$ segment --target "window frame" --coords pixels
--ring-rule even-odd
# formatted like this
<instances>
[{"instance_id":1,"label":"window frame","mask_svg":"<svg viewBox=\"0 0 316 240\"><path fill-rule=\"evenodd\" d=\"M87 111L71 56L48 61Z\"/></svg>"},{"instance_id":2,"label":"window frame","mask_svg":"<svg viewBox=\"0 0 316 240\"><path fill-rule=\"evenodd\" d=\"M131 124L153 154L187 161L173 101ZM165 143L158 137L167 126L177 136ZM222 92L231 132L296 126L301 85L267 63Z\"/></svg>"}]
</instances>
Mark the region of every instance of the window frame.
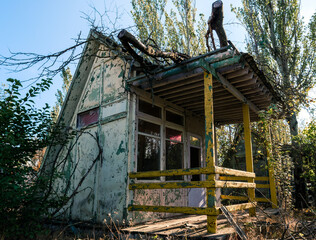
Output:
<instances>
[{"instance_id":1,"label":"window frame","mask_svg":"<svg viewBox=\"0 0 316 240\"><path fill-rule=\"evenodd\" d=\"M151 103L150 100L139 96L136 102L136 126L135 131L136 129L135 140L135 168L137 172L138 166L138 135L146 135L143 133L139 132L138 128L138 124L139 120L142 120L156 124L160 126L160 170L166 170L166 128L170 128L182 132L182 139L181 143L183 144L183 153L182 163L183 169L186 168L187 163L186 156L186 136L185 125L186 123L185 118L185 114L179 111L175 111L175 110L169 107L162 104L156 103L154 105L161 108L161 119L145 113L139 111L139 100L149 103ZM183 117L183 126L170 122L166 121L166 115L167 111L177 114ZM157 182L166 181L166 177L162 176L159 180L157 179L151 179L153 180L145 179L135 179L136 182ZM178 180L167 180L169 182L180 181Z\"/></svg>"}]
</instances>

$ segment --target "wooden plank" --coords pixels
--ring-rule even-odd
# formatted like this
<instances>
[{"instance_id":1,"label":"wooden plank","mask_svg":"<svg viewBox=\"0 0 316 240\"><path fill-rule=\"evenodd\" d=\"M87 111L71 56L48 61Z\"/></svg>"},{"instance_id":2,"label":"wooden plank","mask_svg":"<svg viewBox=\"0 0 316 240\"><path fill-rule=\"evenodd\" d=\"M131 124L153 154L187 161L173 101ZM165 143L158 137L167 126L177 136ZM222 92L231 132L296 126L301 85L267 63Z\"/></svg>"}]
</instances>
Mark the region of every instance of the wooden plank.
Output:
<instances>
[{"instance_id":1,"label":"wooden plank","mask_svg":"<svg viewBox=\"0 0 316 240\"><path fill-rule=\"evenodd\" d=\"M256 184L257 186L257 188L270 188L270 185L268 184Z\"/></svg>"},{"instance_id":2,"label":"wooden plank","mask_svg":"<svg viewBox=\"0 0 316 240\"><path fill-rule=\"evenodd\" d=\"M218 181L218 179L215 183L215 187L218 188L245 188L252 189L256 188L256 184L255 183L243 182L238 182L222 181Z\"/></svg>"},{"instance_id":3,"label":"wooden plank","mask_svg":"<svg viewBox=\"0 0 316 240\"><path fill-rule=\"evenodd\" d=\"M236 200L247 201L248 199L248 197L244 196L239 196L225 195L221 195L221 199Z\"/></svg>"},{"instance_id":4,"label":"wooden plank","mask_svg":"<svg viewBox=\"0 0 316 240\"><path fill-rule=\"evenodd\" d=\"M257 202L250 202L252 203L247 203L237 204L226 206L226 208L230 211L237 211L247 209L251 209L256 207L257 206Z\"/></svg>"},{"instance_id":5,"label":"wooden plank","mask_svg":"<svg viewBox=\"0 0 316 240\"><path fill-rule=\"evenodd\" d=\"M249 69L247 66L246 68L239 70L235 71L225 75L226 79L232 79L238 77L247 75L249 73Z\"/></svg>"},{"instance_id":6,"label":"wooden plank","mask_svg":"<svg viewBox=\"0 0 316 240\"><path fill-rule=\"evenodd\" d=\"M189 94L198 93L203 93L203 88L199 87L195 87L197 88L193 88L188 91L184 91L176 94L172 94L167 96L164 96L163 98L168 100L169 98L172 102L172 99L175 99L179 97L186 96L187 96L189 92Z\"/></svg>"},{"instance_id":7,"label":"wooden plank","mask_svg":"<svg viewBox=\"0 0 316 240\"><path fill-rule=\"evenodd\" d=\"M197 87L201 87L203 90L204 82L202 81L201 81L188 85L184 85L180 86L167 90L165 90L159 93L159 95L155 90L154 93L156 94L160 96L160 97L165 96L166 96L177 93L193 89Z\"/></svg>"},{"instance_id":8,"label":"wooden plank","mask_svg":"<svg viewBox=\"0 0 316 240\"><path fill-rule=\"evenodd\" d=\"M213 98L213 77L211 73L204 72L204 100L205 122L205 148L206 168L211 170L215 170L215 155L214 157L215 151L214 119ZM216 208L216 197L215 193L216 189L212 185L206 189L206 202L207 208ZM207 231L210 233L216 233L217 229L217 216L213 216L207 215ZM206 180L215 184L215 174L206 174Z\"/></svg>"},{"instance_id":9,"label":"wooden plank","mask_svg":"<svg viewBox=\"0 0 316 240\"><path fill-rule=\"evenodd\" d=\"M129 178L133 179L134 178L144 178L151 177L170 176L175 176L192 175L203 174L207 174L212 172L212 170L205 168L193 168L189 169L179 169L167 170L157 171L137 172L133 172L129 173Z\"/></svg>"},{"instance_id":10,"label":"wooden plank","mask_svg":"<svg viewBox=\"0 0 316 240\"><path fill-rule=\"evenodd\" d=\"M221 195L221 199L234 200L247 201L248 199L248 197L244 196L239 196L225 195ZM258 202L270 202L270 200L266 198L255 198L255 201Z\"/></svg>"},{"instance_id":11,"label":"wooden plank","mask_svg":"<svg viewBox=\"0 0 316 240\"><path fill-rule=\"evenodd\" d=\"M157 206L139 205L130 205L128 208L129 211L142 211L157 212L176 213L180 213L196 215L212 215L216 216L220 213L219 209L213 208L209 208L191 207L187 207L167 206Z\"/></svg>"},{"instance_id":12,"label":"wooden plank","mask_svg":"<svg viewBox=\"0 0 316 240\"><path fill-rule=\"evenodd\" d=\"M243 68L243 66L242 65L238 63L239 64L236 64L224 67L217 69L218 72L222 74L227 74L233 72L234 72Z\"/></svg>"},{"instance_id":13,"label":"wooden plank","mask_svg":"<svg viewBox=\"0 0 316 240\"><path fill-rule=\"evenodd\" d=\"M247 177L243 177L229 176L221 176L220 175L219 180L234 181L242 180L247 181L248 179ZM255 177L255 181L269 181L269 178L267 177Z\"/></svg>"},{"instance_id":14,"label":"wooden plank","mask_svg":"<svg viewBox=\"0 0 316 240\"><path fill-rule=\"evenodd\" d=\"M247 104L243 104L243 116L244 134L245 142L246 162L246 170L249 172L254 172L253 162L252 143L251 139L250 118L250 114L249 107ZM248 189L248 193L249 201L251 202L255 201L255 190L253 189ZM250 216L255 216L255 208L253 208L249 210ZM254 183L254 179L249 179L248 182L250 183Z\"/></svg>"},{"instance_id":15,"label":"wooden plank","mask_svg":"<svg viewBox=\"0 0 316 240\"><path fill-rule=\"evenodd\" d=\"M255 178L255 174L254 172L250 172L238 170L226 168L216 166L215 169L215 173L227 175L238 176L244 177Z\"/></svg>"},{"instance_id":16,"label":"wooden plank","mask_svg":"<svg viewBox=\"0 0 316 240\"><path fill-rule=\"evenodd\" d=\"M144 183L135 183L129 184L129 188L130 190L141 189L169 189L188 188L214 188L215 186L215 182L209 181L195 181L187 182L184 181L180 182L164 182Z\"/></svg>"},{"instance_id":17,"label":"wooden plank","mask_svg":"<svg viewBox=\"0 0 316 240\"><path fill-rule=\"evenodd\" d=\"M217 73L218 80L223 86L226 89L234 96L243 103L248 104L252 111L253 111L256 113L260 112L259 111L258 107L255 105L249 100L238 90L226 79L219 73Z\"/></svg>"}]
</instances>

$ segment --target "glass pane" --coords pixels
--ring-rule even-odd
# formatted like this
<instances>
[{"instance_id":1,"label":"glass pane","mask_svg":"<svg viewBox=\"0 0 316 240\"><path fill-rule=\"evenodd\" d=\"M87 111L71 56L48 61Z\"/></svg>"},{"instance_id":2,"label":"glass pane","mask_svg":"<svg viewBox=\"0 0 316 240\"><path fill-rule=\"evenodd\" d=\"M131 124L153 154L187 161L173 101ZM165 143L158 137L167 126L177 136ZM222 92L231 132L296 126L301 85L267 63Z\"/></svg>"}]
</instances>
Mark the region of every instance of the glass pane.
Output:
<instances>
[{"instance_id":1,"label":"glass pane","mask_svg":"<svg viewBox=\"0 0 316 240\"><path fill-rule=\"evenodd\" d=\"M166 138L170 139L170 140L182 142L182 132L180 131L168 128L166 128Z\"/></svg>"},{"instance_id":2,"label":"glass pane","mask_svg":"<svg viewBox=\"0 0 316 240\"><path fill-rule=\"evenodd\" d=\"M80 128L93 124L98 122L99 114L99 108L94 108L96 109L91 109L91 110L80 113L77 116L77 127Z\"/></svg>"},{"instance_id":3,"label":"glass pane","mask_svg":"<svg viewBox=\"0 0 316 240\"><path fill-rule=\"evenodd\" d=\"M150 134L156 136L160 136L160 125L159 125L152 123L139 119L138 122L138 131L144 133Z\"/></svg>"},{"instance_id":4,"label":"glass pane","mask_svg":"<svg viewBox=\"0 0 316 240\"><path fill-rule=\"evenodd\" d=\"M149 171L160 170L160 140L152 137L142 136L144 135L139 135L138 138L138 144L137 165L137 170L138 172ZM149 178L152 179L158 179L156 178Z\"/></svg>"},{"instance_id":5,"label":"glass pane","mask_svg":"<svg viewBox=\"0 0 316 240\"><path fill-rule=\"evenodd\" d=\"M183 144L169 141L166 141L166 168L167 170L172 169L182 169L183 167ZM166 177L166 180L179 180L183 179L183 176L174 176L170 177Z\"/></svg>"},{"instance_id":6,"label":"glass pane","mask_svg":"<svg viewBox=\"0 0 316 240\"><path fill-rule=\"evenodd\" d=\"M160 118L161 118L161 108L156 106L154 106L150 103L140 100L139 101L139 111L150 115L153 116Z\"/></svg>"},{"instance_id":7,"label":"glass pane","mask_svg":"<svg viewBox=\"0 0 316 240\"><path fill-rule=\"evenodd\" d=\"M200 147L201 146L200 143L200 139L195 137L190 136L190 145L193 146Z\"/></svg>"},{"instance_id":8,"label":"glass pane","mask_svg":"<svg viewBox=\"0 0 316 240\"><path fill-rule=\"evenodd\" d=\"M177 114L172 112L166 111L166 120L173 123L181 125L184 125L184 121L183 116Z\"/></svg>"}]
</instances>

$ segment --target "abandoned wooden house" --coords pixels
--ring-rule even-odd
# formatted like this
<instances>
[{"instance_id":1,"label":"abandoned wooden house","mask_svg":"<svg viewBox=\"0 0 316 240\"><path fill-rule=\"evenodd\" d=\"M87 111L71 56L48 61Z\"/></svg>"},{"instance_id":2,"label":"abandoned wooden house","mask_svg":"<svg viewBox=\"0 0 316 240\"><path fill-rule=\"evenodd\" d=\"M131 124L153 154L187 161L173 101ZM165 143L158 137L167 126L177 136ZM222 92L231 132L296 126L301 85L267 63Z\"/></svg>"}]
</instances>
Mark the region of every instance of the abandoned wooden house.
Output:
<instances>
[{"instance_id":1,"label":"abandoned wooden house","mask_svg":"<svg viewBox=\"0 0 316 240\"><path fill-rule=\"evenodd\" d=\"M131 220L135 223L170 216L177 213L200 215L207 215L207 230L215 234L217 217L221 212L221 199L234 199L246 202L233 205L225 206L231 211L247 209L253 214L257 202L269 202L276 206L276 194L272 171L266 176L257 177L254 172L250 122L259 120L258 113L277 100L277 96L252 57L246 53L241 53L231 44L211 52L164 67L153 67L147 72L143 70L141 64L115 42L95 31L91 31L80 62L75 73L58 121L66 126L69 131L75 132L75 136L64 146L59 145L49 148L46 155L46 166L59 159L65 159L64 164L58 166L69 182L55 182L57 191L69 191L79 185L78 192L70 202L64 217L71 220L92 221L101 223L110 216L120 223ZM244 123L246 171L226 168L217 166L216 143L215 128L223 124ZM221 195L221 188L241 188L248 189L248 196L235 196ZM270 199L255 197L255 187L270 189Z\"/></svg>"}]
</instances>

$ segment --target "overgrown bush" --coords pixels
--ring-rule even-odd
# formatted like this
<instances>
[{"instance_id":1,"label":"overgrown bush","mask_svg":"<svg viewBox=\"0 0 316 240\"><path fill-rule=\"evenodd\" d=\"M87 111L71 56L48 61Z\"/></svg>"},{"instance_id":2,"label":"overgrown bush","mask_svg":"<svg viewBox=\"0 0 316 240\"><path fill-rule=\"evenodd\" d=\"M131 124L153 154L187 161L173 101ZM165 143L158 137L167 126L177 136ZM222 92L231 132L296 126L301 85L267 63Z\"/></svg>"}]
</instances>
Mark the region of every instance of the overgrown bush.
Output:
<instances>
[{"instance_id":1,"label":"overgrown bush","mask_svg":"<svg viewBox=\"0 0 316 240\"><path fill-rule=\"evenodd\" d=\"M43 109L35 109L33 99L42 92L48 89L51 84L51 80L42 80L28 90L25 96L21 98L20 91L22 85L19 80L11 79L7 79L9 87L1 91L0 98L0 200L0 239L17 239L34 238L36 234L43 230L41 222L44 217L49 217L49 209L57 207L62 201L62 199L52 198L47 189L48 184L53 179L39 175L32 164L33 158L37 152L52 143L53 131L53 125L51 117L50 109L47 104Z\"/></svg>"}]
</instances>

